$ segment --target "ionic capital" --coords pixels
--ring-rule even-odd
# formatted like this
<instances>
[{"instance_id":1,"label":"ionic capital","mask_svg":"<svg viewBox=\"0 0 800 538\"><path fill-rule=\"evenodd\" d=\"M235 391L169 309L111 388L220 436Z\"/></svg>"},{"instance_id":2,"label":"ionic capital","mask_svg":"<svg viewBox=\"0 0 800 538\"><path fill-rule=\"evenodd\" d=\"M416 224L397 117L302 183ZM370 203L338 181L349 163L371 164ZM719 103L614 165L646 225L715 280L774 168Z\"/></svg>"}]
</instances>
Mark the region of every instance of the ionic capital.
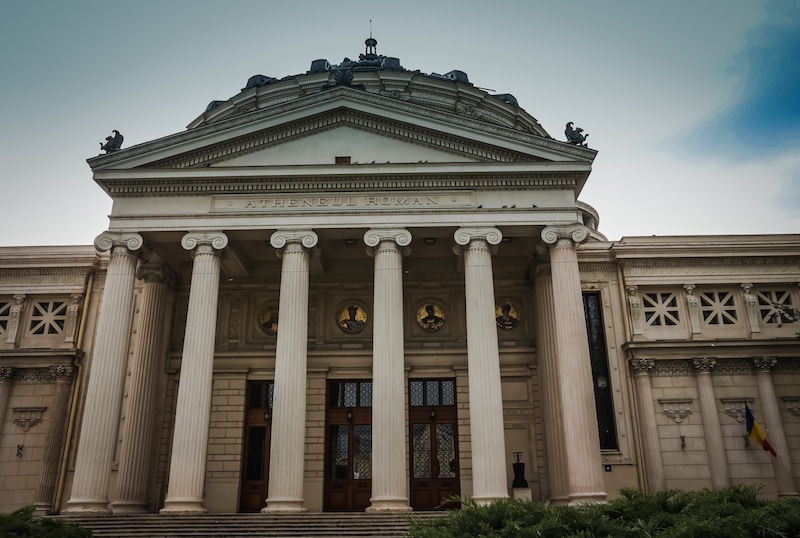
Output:
<instances>
[{"instance_id":1,"label":"ionic capital","mask_svg":"<svg viewBox=\"0 0 800 538\"><path fill-rule=\"evenodd\" d=\"M588 240L590 231L587 227L578 223L562 226L548 226L543 229L541 235L543 242L549 245L556 245L558 241L563 239L570 240L575 244L580 244Z\"/></svg>"},{"instance_id":2,"label":"ionic capital","mask_svg":"<svg viewBox=\"0 0 800 538\"><path fill-rule=\"evenodd\" d=\"M364 236L364 242L367 247L367 252L370 256L374 255L376 248L378 248L382 242L392 242L399 248L402 255L408 255L410 252L410 245L412 238L411 233L405 229L383 229L378 228L368 230Z\"/></svg>"},{"instance_id":3,"label":"ionic capital","mask_svg":"<svg viewBox=\"0 0 800 538\"><path fill-rule=\"evenodd\" d=\"M271 235L270 240L271 246L277 250L276 254L281 257L283 249L290 245L297 245L302 247L315 253L315 248L318 243L318 236L313 230L278 230Z\"/></svg>"},{"instance_id":4,"label":"ionic capital","mask_svg":"<svg viewBox=\"0 0 800 538\"><path fill-rule=\"evenodd\" d=\"M221 232L188 232L181 240L181 246L188 251L194 251L199 247L206 246L210 247L210 253L219 255L224 248L228 245L228 236Z\"/></svg>"},{"instance_id":5,"label":"ionic capital","mask_svg":"<svg viewBox=\"0 0 800 538\"><path fill-rule=\"evenodd\" d=\"M113 232L107 231L97 236L94 241L95 248L99 251L110 251L115 247L119 246L124 247L131 253L135 253L144 247L144 241L141 235L134 233Z\"/></svg>"},{"instance_id":6,"label":"ionic capital","mask_svg":"<svg viewBox=\"0 0 800 538\"><path fill-rule=\"evenodd\" d=\"M454 235L454 239L456 243L453 247L453 252L458 255L462 254L464 250L480 248L485 248L491 254L496 253L498 244L502 241L502 233L499 229L491 227L466 227L457 229Z\"/></svg>"}]
</instances>

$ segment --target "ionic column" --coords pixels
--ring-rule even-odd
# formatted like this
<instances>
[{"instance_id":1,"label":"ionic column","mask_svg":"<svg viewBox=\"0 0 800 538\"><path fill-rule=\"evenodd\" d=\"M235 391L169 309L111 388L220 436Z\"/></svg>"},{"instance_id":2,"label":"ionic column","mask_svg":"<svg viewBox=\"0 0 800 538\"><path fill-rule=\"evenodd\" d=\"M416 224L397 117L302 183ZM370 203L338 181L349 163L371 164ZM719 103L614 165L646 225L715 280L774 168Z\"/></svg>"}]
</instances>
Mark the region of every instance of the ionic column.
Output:
<instances>
[{"instance_id":1,"label":"ionic column","mask_svg":"<svg viewBox=\"0 0 800 538\"><path fill-rule=\"evenodd\" d=\"M640 436L642 443L643 470L645 479L646 491L651 493L665 489L665 479L663 471L663 463L659 440L655 413L653 407L652 389L650 377L650 373L655 367L655 359L631 359L630 364L633 374L637 404L639 410Z\"/></svg>"},{"instance_id":2,"label":"ionic column","mask_svg":"<svg viewBox=\"0 0 800 538\"><path fill-rule=\"evenodd\" d=\"M467 333L470 427L473 464L473 498L479 504L487 504L495 500L508 498L508 491L501 382L495 310L494 286L491 255L492 247L501 242L502 234L497 228L461 228L455 231L456 252L463 252L464 261Z\"/></svg>"},{"instance_id":3,"label":"ionic column","mask_svg":"<svg viewBox=\"0 0 800 538\"><path fill-rule=\"evenodd\" d=\"M404 353L402 255L411 241L411 234L406 230L390 230L372 229L365 234L364 241L374 259L374 321L373 354L372 453L372 495L367 512L387 513L410 512L407 488L405 440Z\"/></svg>"},{"instance_id":4,"label":"ionic column","mask_svg":"<svg viewBox=\"0 0 800 538\"><path fill-rule=\"evenodd\" d=\"M711 376L711 371L716 365L716 360L709 358L693 359L696 372L696 380L699 403L704 425L704 436L706 444L712 484L712 488L719 489L729 486L730 482L725 448L723 441L723 436L719 419Z\"/></svg>"},{"instance_id":5,"label":"ionic column","mask_svg":"<svg viewBox=\"0 0 800 538\"><path fill-rule=\"evenodd\" d=\"M554 308L551 271L549 265L537 272L535 284L537 315L537 348L539 377L542 400L543 423L547 456L547 466L550 485L550 502L557 504L565 504L569 502L566 457L564 445L562 412L559 381L560 377L558 360L555 343Z\"/></svg>"},{"instance_id":6,"label":"ionic column","mask_svg":"<svg viewBox=\"0 0 800 538\"><path fill-rule=\"evenodd\" d=\"M0 367L0 437L3 433L3 428L7 411L11 388L13 381L14 373L15 369L11 367Z\"/></svg>"},{"instance_id":7,"label":"ionic column","mask_svg":"<svg viewBox=\"0 0 800 538\"><path fill-rule=\"evenodd\" d=\"M590 356L576 250L575 245L588 239L589 230L580 224L561 227L546 227L542 232L541 236L545 244L549 245L554 303L554 315L555 343L559 366L558 370L568 479L568 494L571 504L605 500L604 482Z\"/></svg>"},{"instance_id":8,"label":"ionic column","mask_svg":"<svg viewBox=\"0 0 800 538\"><path fill-rule=\"evenodd\" d=\"M52 511L60 468L60 461L70 406L70 395L75 373L75 368L71 366L50 366L50 375L53 379L55 384L52 400L52 414L50 418L50 426L45 441L38 484L34 499L34 504L37 513L42 514Z\"/></svg>"},{"instance_id":9,"label":"ionic column","mask_svg":"<svg viewBox=\"0 0 800 538\"><path fill-rule=\"evenodd\" d=\"M174 278L170 269L161 264L144 264L139 267L138 275L144 282L140 309L141 313L136 350L130 365L127 393L129 409L126 419L126 428L119 454L116 500L110 505L115 514L132 513L147 513L147 491L150 474L150 456L155 428L153 421L155 413L160 359L164 354L163 343L168 289Z\"/></svg>"},{"instance_id":10,"label":"ionic column","mask_svg":"<svg viewBox=\"0 0 800 538\"><path fill-rule=\"evenodd\" d=\"M278 231L271 236L270 243L282 258L282 268L279 299L280 323L277 335L269 478L267 506L261 511L267 513L287 513L304 512L303 484L306 411L306 388L309 276L309 251L317 245L318 237L312 230L297 231Z\"/></svg>"},{"instance_id":11,"label":"ionic column","mask_svg":"<svg viewBox=\"0 0 800 538\"><path fill-rule=\"evenodd\" d=\"M97 325L97 337L92 358L70 500L64 513L109 515L108 500L109 481L116 443L131 328L134 284L138 250L144 245L140 235L105 232L95 239L95 248L101 251L111 250L102 302Z\"/></svg>"},{"instance_id":12,"label":"ionic column","mask_svg":"<svg viewBox=\"0 0 800 538\"><path fill-rule=\"evenodd\" d=\"M754 358L754 364L758 389L762 407L763 418L768 440L775 450L778 458L771 458L775 473L779 496L798 496L792 473L792 463L775 392L771 372L777 361L774 357Z\"/></svg>"},{"instance_id":13,"label":"ionic column","mask_svg":"<svg viewBox=\"0 0 800 538\"><path fill-rule=\"evenodd\" d=\"M213 375L213 367L221 252L228 244L228 237L222 233L187 233L180 242L183 248L192 252L194 257L177 401L167 496L160 514L181 514L204 513L203 499L208 442Z\"/></svg>"}]
</instances>

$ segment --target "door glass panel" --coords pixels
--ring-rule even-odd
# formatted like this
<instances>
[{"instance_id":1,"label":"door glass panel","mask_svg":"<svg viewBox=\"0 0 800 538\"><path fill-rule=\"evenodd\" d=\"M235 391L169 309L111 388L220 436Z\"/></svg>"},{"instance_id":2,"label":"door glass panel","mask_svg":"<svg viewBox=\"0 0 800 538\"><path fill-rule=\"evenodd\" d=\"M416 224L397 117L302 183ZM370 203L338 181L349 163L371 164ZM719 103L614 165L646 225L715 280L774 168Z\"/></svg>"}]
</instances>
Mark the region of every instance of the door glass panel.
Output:
<instances>
[{"instance_id":1,"label":"door glass panel","mask_svg":"<svg viewBox=\"0 0 800 538\"><path fill-rule=\"evenodd\" d=\"M409 397L411 406L421 406L424 404L424 400L423 389L424 385L422 381L411 381L410 384Z\"/></svg>"},{"instance_id":2,"label":"door glass panel","mask_svg":"<svg viewBox=\"0 0 800 538\"><path fill-rule=\"evenodd\" d=\"M371 479L372 433L371 425L355 425L353 429L354 442L353 475L353 479Z\"/></svg>"},{"instance_id":3,"label":"door glass panel","mask_svg":"<svg viewBox=\"0 0 800 538\"><path fill-rule=\"evenodd\" d=\"M450 406L455 405L455 389L453 381L442 381L442 405L446 406Z\"/></svg>"},{"instance_id":4,"label":"door glass panel","mask_svg":"<svg viewBox=\"0 0 800 538\"><path fill-rule=\"evenodd\" d=\"M431 478L431 433L429 424L414 424L412 427L413 437L412 441L413 455L413 474L414 478Z\"/></svg>"},{"instance_id":5,"label":"door glass panel","mask_svg":"<svg viewBox=\"0 0 800 538\"><path fill-rule=\"evenodd\" d=\"M372 382L361 382L360 385L360 399L359 399L361 407L372 407Z\"/></svg>"},{"instance_id":6,"label":"door glass panel","mask_svg":"<svg viewBox=\"0 0 800 538\"><path fill-rule=\"evenodd\" d=\"M266 427L249 427L249 434L247 452L247 459L246 480L252 480L257 481L264 480L264 454L266 446Z\"/></svg>"},{"instance_id":7,"label":"door glass panel","mask_svg":"<svg viewBox=\"0 0 800 538\"><path fill-rule=\"evenodd\" d=\"M344 407L357 407L357 383L353 382L348 382L344 384Z\"/></svg>"},{"instance_id":8,"label":"door glass panel","mask_svg":"<svg viewBox=\"0 0 800 538\"><path fill-rule=\"evenodd\" d=\"M437 455L439 470L439 478L454 478L456 474L455 452L454 445L454 429L452 424L436 424L437 448Z\"/></svg>"},{"instance_id":9,"label":"door glass panel","mask_svg":"<svg viewBox=\"0 0 800 538\"><path fill-rule=\"evenodd\" d=\"M427 405L432 406L439 406L439 381L429 381L426 383L427 387Z\"/></svg>"},{"instance_id":10,"label":"door glass panel","mask_svg":"<svg viewBox=\"0 0 800 538\"><path fill-rule=\"evenodd\" d=\"M348 460L348 427L345 425L334 425L330 427L330 441L331 445L330 449L331 459L331 478L336 479L348 479Z\"/></svg>"}]
</instances>

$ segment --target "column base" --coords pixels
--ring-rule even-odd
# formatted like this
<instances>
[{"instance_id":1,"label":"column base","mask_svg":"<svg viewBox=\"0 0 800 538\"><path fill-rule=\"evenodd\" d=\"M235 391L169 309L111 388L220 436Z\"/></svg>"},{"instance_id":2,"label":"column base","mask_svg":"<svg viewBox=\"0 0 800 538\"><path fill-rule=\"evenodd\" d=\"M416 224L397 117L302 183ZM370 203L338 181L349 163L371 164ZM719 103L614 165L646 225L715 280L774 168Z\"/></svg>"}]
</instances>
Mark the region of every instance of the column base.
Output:
<instances>
[{"instance_id":1,"label":"column base","mask_svg":"<svg viewBox=\"0 0 800 538\"><path fill-rule=\"evenodd\" d=\"M164 506L158 513L162 515L180 515L203 514L207 512L203 505L203 500L201 499L190 498L180 499L166 499Z\"/></svg>"},{"instance_id":2,"label":"column base","mask_svg":"<svg viewBox=\"0 0 800 538\"><path fill-rule=\"evenodd\" d=\"M112 513L108 506L108 501L98 499L94 500L82 499L84 500L77 499L68 501L66 509L62 511L62 514L70 514L96 516L110 515Z\"/></svg>"},{"instance_id":3,"label":"column base","mask_svg":"<svg viewBox=\"0 0 800 538\"><path fill-rule=\"evenodd\" d=\"M492 496L473 496L472 499L476 504L480 506L484 506L496 501L506 500L509 498L508 494L499 494Z\"/></svg>"},{"instance_id":4,"label":"column base","mask_svg":"<svg viewBox=\"0 0 800 538\"><path fill-rule=\"evenodd\" d=\"M521 500L532 500L532 488L513 488L512 490L513 498Z\"/></svg>"},{"instance_id":5,"label":"column base","mask_svg":"<svg viewBox=\"0 0 800 538\"><path fill-rule=\"evenodd\" d=\"M592 503L603 503L607 502L607 493L603 491L596 492L587 492L571 494L569 496L569 500L568 504L571 506Z\"/></svg>"},{"instance_id":6,"label":"column base","mask_svg":"<svg viewBox=\"0 0 800 538\"><path fill-rule=\"evenodd\" d=\"M411 513L412 509L407 498L377 498L373 499L370 499L371 505L365 509L365 513L382 514L394 514Z\"/></svg>"},{"instance_id":7,"label":"column base","mask_svg":"<svg viewBox=\"0 0 800 538\"><path fill-rule=\"evenodd\" d=\"M115 501L111 503L111 509L114 515L123 514L145 514L149 513L147 503L136 501Z\"/></svg>"},{"instance_id":8,"label":"column base","mask_svg":"<svg viewBox=\"0 0 800 538\"><path fill-rule=\"evenodd\" d=\"M303 498L297 498L275 499L267 498L267 506L261 510L261 513L268 514L283 514L304 513L308 511L303 505Z\"/></svg>"}]
</instances>

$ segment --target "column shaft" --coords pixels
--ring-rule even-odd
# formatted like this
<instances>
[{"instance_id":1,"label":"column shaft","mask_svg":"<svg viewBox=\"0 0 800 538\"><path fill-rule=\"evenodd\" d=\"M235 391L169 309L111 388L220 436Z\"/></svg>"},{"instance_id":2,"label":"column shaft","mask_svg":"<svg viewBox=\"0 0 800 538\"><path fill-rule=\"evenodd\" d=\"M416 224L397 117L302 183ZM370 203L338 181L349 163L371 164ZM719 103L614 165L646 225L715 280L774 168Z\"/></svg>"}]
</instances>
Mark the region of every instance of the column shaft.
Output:
<instances>
[{"instance_id":1,"label":"column shaft","mask_svg":"<svg viewBox=\"0 0 800 538\"><path fill-rule=\"evenodd\" d=\"M51 367L50 371L55 381L54 393L52 398L53 406L50 427L48 431L42 456L40 476L34 500L37 513L46 513L52 510L60 468L60 460L64 442L64 437L68 419L71 389L74 378L74 369L71 365L67 367Z\"/></svg>"},{"instance_id":2,"label":"column shaft","mask_svg":"<svg viewBox=\"0 0 800 538\"><path fill-rule=\"evenodd\" d=\"M654 359L643 359L636 361L631 361L637 402L640 435L642 446L643 467L646 489L650 493L665 489L665 479L663 469L663 462L658 433L658 428L653 406L652 387L649 372L654 366Z\"/></svg>"},{"instance_id":3,"label":"column shaft","mask_svg":"<svg viewBox=\"0 0 800 538\"><path fill-rule=\"evenodd\" d=\"M502 236L497 229L481 230L460 229L455 233L456 242L463 246L464 264L467 332L470 427L473 465L473 498L479 505L508 497L505 440L499 356L495 310L494 286L490 245L499 243Z\"/></svg>"},{"instance_id":4,"label":"column shaft","mask_svg":"<svg viewBox=\"0 0 800 538\"><path fill-rule=\"evenodd\" d=\"M558 359L555 345L554 306L551 273L536 275L537 326L537 347L539 382L542 398L543 422L547 455L547 466L550 485L550 502L557 504L569 502L566 456L564 444L563 427L559 379L560 379Z\"/></svg>"},{"instance_id":5,"label":"column shaft","mask_svg":"<svg viewBox=\"0 0 800 538\"><path fill-rule=\"evenodd\" d=\"M141 313L141 324L138 331L139 339L134 357L131 362L127 394L129 405L125 431L119 457L117 491L116 499L111 506L114 513L148 513L148 486L152 464L149 460L156 428L153 422L156 406L158 375L161 370L160 359L163 354L163 340L166 314L165 310L168 291L166 282L163 277L164 267L144 265L140 270L140 275L144 280L140 309Z\"/></svg>"},{"instance_id":6,"label":"column shaft","mask_svg":"<svg viewBox=\"0 0 800 538\"><path fill-rule=\"evenodd\" d=\"M309 278L309 249L316 245L317 239L316 234L309 232L276 232L271 239L271 244L276 248L283 248L281 282L279 302L280 322L277 336L275 374L269 479L267 505L261 512L304 512L303 481L305 448L307 351Z\"/></svg>"},{"instance_id":7,"label":"column shaft","mask_svg":"<svg viewBox=\"0 0 800 538\"><path fill-rule=\"evenodd\" d=\"M98 322L95 348L92 356L70 500L65 513L109 514L108 495L110 476L116 444L131 326L133 294L137 256L131 252L141 247L141 236L123 237L103 234L94 243L100 249L112 249Z\"/></svg>"},{"instance_id":8,"label":"column shaft","mask_svg":"<svg viewBox=\"0 0 800 538\"><path fill-rule=\"evenodd\" d=\"M371 506L367 508L367 512L407 512L411 510L407 493L405 410L402 255L399 245L408 245L412 236L405 230L396 231L379 230L368 232L364 239L367 245L374 248L374 307L372 439L372 489Z\"/></svg>"},{"instance_id":9,"label":"column shaft","mask_svg":"<svg viewBox=\"0 0 800 538\"><path fill-rule=\"evenodd\" d=\"M203 498L210 417L220 264L219 252L227 245L227 237L222 234L206 235L187 234L181 242L185 248L194 250L194 258L176 410L167 497L160 513L204 513Z\"/></svg>"},{"instance_id":10,"label":"column shaft","mask_svg":"<svg viewBox=\"0 0 800 538\"><path fill-rule=\"evenodd\" d=\"M778 490L778 496L798 496L792 473L792 462L781 418L773 383L771 369L777 361L773 358L760 358L755 360L756 366L756 379L762 406L762 412L768 440L775 450L778 456L772 459Z\"/></svg>"},{"instance_id":11,"label":"column shaft","mask_svg":"<svg viewBox=\"0 0 800 538\"><path fill-rule=\"evenodd\" d=\"M576 250L574 241L585 239L585 228L577 227L573 229L554 232L546 227L542 234L543 239L551 244L550 252L554 304L555 341L559 365L558 369L564 430L564 445L567 461L570 504L605 500L606 496L603 473L591 365Z\"/></svg>"},{"instance_id":12,"label":"column shaft","mask_svg":"<svg viewBox=\"0 0 800 538\"><path fill-rule=\"evenodd\" d=\"M8 367L0 367L0 437L3 433L3 426L5 421L12 384L13 384L14 368Z\"/></svg>"},{"instance_id":13,"label":"column shaft","mask_svg":"<svg viewBox=\"0 0 800 538\"><path fill-rule=\"evenodd\" d=\"M697 359L694 364L697 369L696 376L699 403L704 425L704 437L706 442L712 485L714 489L724 488L730 485L726 453L715 398L710 369L715 365L715 361L711 359Z\"/></svg>"}]
</instances>

